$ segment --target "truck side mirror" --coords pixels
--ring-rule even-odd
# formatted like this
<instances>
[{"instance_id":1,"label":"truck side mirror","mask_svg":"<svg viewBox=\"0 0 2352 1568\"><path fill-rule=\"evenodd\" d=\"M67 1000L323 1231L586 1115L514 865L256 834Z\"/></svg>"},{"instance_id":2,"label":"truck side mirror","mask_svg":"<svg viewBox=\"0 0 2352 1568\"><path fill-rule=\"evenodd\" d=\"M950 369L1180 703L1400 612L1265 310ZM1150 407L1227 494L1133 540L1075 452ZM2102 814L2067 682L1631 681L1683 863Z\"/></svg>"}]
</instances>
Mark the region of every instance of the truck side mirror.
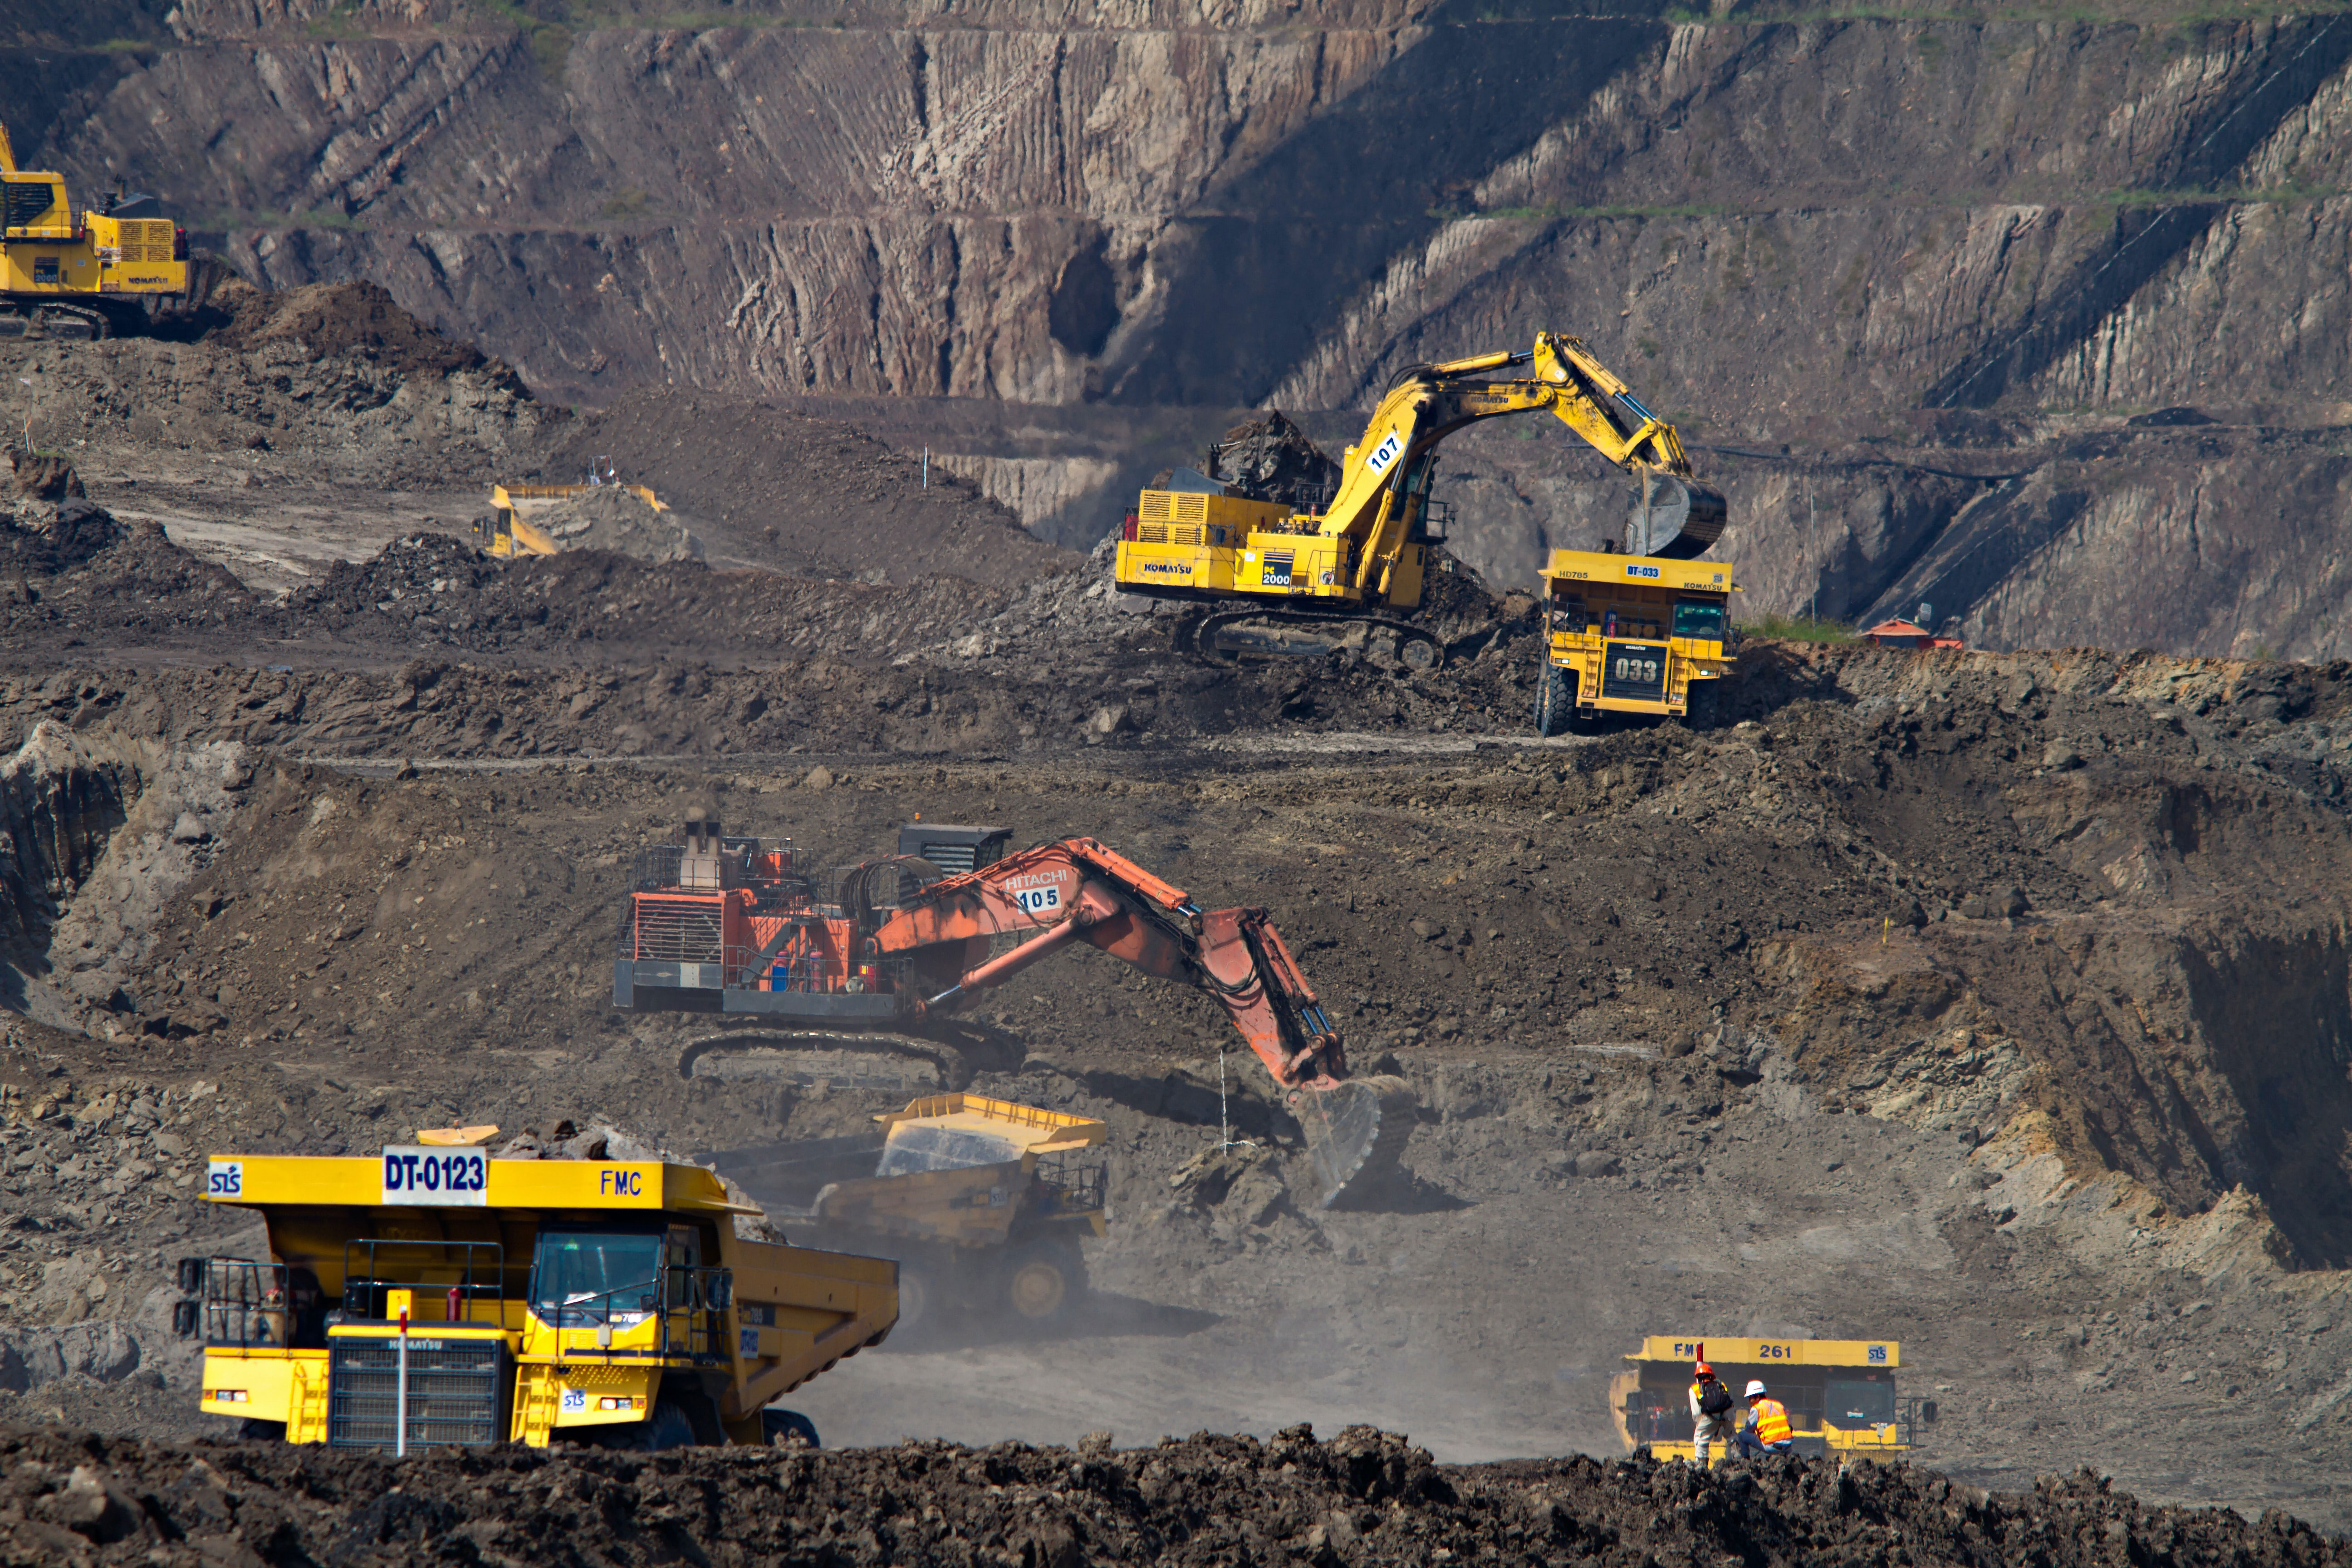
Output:
<instances>
[{"instance_id":1,"label":"truck side mirror","mask_svg":"<svg viewBox=\"0 0 2352 1568\"><path fill-rule=\"evenodd\" d=\"M198 1294L203 1287L206 1271L206 1258L191 1257L177 1259L177 1288L181 1294L187 1296Z\"/></svg>"},{"instance_id":2,"label":"truck side mirror","mask_svg":"<svg viewBox=\"0 0 2352 1568\"><path fill-rule=\"evenodd\" d=\"M1923 1403L1920 1408L1920 1417L1923 1423L1932 1425L1938 1420L1938 1407L1936 1400L1927 1400Z\"/></svg>"},{"instance_id":3,"label":"truck side mirror","mask_svg":"<svg viewBox=\"0 0 2352 1568\"><path fill-rule=\"evenodd\" d=\"M707 1278L706 1297L709 1307L715 1310L726 1310L731 1304L731 1271L722 1270L714 1272Z\"/></svg>"},{"instance_id":4,"label":"truck side mirror","mask_svg":"<svg viewBox=\"0 0 2352 1568\"><path fill-rule=\"evenodd\" d=\"M193 1337L196 1330L199 1313L198 1305L194 1300L184 1300L173 1303L172 1320L173 1335L182 1339Z\"/></svg>"}]
</instances>

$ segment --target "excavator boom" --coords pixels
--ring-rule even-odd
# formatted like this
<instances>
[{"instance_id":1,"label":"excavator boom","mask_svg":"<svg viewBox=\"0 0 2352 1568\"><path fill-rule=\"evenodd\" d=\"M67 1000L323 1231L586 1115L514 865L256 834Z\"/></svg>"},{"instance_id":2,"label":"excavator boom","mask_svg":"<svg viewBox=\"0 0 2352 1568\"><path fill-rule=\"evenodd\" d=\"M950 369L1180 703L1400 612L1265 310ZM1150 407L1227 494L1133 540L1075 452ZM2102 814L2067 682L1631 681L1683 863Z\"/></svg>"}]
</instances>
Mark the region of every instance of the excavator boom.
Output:
<instances>
[{"instance_id":1,"label":"excavator boom","mask_svg":"<svg viewBox=\"0 0 2352 1568\"><path fill-rule=\"evenodd\" d=\"M1431 524L1436 448L1453 432L1482 420L1547 410L1634 481L1634 502L1622 543L1625 553L1654 558L1695 559L1719 538L1728 516L1724 496L1696 480L1675 428L1648 407L1576 337L1540 332L1531 350L1497 352L1408 368L1392 382L1339 467L1336 489L1319 511L1247 494L1199 474L1146 492L1123 528L1113 572L1121 588L1161 596L1245 602L1261 609L1213 613L1195 636L1205 653L1220 626L1250 619L1303 625L1337 616L1377 622L1425 645L1421 655L1400 649L1406 664L1426 668L1442 655L1425 631L1385 616L1420 606ZM1319 653L1331 645L1309 637L1301 650Z\"/></svg>"},{"instance_id":2,"label":"excavator boom","mask_svg":"<svg viewBox=\"0 0 2352 1568\"><path fill-rule=\"evenodd\" d=\"M927 1013L951 1009L1076 942L1084 941L1158 977L1194 984L1213 995L1279 1087L1304 1131L1324 1202L1328 1204L1379 1154L1391 1153L1412 1121L1396 1104L1399 1084L1348 1079L1342 1041L1265 909L1202 910L1188 895L1092 838L1075 837L1013 854L988 866L923 887L874 929L873 946L885 958L904 956L936 973L925 958L956 952L962 965L954 981L924 1003ZM993 937L1028 933L1026 940L993 959L985 955Z\"/></svg>"},{"instance_id":3,"label":"excavator boom","mask_svg":"<svg viewBox=\"0 0 2352 1568\"><path fill-rule=\"evenodd\" d=\"M908 826L900 852L821 879L803 868L791 846L726 837L708 813L689 816L681 844L645 852L613 971L614 1005L812 1021L828 1026L902 1026L927 1015L946 1014L1065 948L1082 941L1158 977L1195 987L1213 997L1273 1079L1303 1129L1326 1204L1366 1171L1392 1161L1414 1118L1398 1079L1349 1078L1341 1037L1265 909L1203 910L1190 895L1091 837L1077 837L998 857L1004 830ZM960 835L966 872L946 876L919 852L926 836Z\"/></svg>"}]
</instances>

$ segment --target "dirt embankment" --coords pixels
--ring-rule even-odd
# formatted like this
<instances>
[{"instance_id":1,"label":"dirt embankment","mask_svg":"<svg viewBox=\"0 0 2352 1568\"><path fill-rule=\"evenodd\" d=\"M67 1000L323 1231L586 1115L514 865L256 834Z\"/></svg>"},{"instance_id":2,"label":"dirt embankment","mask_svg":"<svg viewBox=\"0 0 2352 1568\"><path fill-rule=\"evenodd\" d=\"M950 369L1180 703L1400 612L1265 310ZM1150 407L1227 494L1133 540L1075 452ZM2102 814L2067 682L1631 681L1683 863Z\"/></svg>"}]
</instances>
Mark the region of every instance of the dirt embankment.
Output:
<instances>
[{"instance_id":1,"label":"dirt embankment","mask_svg":"<svg viewBox=\"0 0 2352 1568\"><path fill-rule=\"evenodd\" d=\"M1562 1560L1611 1565L1734 1559L1762 1568L1838 1561L1968 1565L2013 1559L2077 1568L2117 1561L2207 1563L2239 1568L2320 1568L2352 1562L2352 1548L2278 1514L2251 1521L2224 1510L2151 1507L2090 1477L2047 1477L2029 1494L1992 1494L1913 1468L1780 1462L1701 1478L1685 1467L1580 1460L1457 1468L1368 1426L1320 1441L1301 1426L1268 1440L1202 1436L1138 1449L923 1443L852 1454L757 1450L643 1458L520 1451L394 1461L305 1448L165 1445L32 1432L0 1436L0 1544L16 1560L68 1563L205 1562L268 1552L348 1564L431 1560L634 1564L726 1553L862 1564L914 1561L948 1565L1202 1563L1276 1560L1376 1565L1492 1560Z\"/></svg>"},{"instance_id":2,"label":"dirt embankment","mask_svg":"<svg viewBox=\"0 0 2352 1568\"><path fill-rule=\"evenodd\" d=\"M631 393L572 425L540 465L544 482L571 483L600 458L609 457L625 481L646 484L709 536L713 554L731 563L904 584L940 572L1004 589L1077 566L1081 556L1029 535L1011 511L980 495L969 481L924 464L919 453L897 450L843 424L743 397L666 389Z\"/></svg>"}]
</instances>

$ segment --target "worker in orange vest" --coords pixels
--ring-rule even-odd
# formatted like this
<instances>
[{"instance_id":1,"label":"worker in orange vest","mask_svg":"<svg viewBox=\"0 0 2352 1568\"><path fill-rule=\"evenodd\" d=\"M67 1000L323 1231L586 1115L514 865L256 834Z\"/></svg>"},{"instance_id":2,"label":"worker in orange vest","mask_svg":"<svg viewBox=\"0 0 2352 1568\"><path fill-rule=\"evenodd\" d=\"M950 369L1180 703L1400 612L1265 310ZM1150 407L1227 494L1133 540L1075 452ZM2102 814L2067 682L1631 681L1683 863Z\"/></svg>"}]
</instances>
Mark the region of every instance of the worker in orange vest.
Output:
<instances>
[{"instance_id":1,"label":"worker in orange vest","mask_svg":"<svg viewBox=\"0 0 2352 1568\"><path fill-rule=\"evenodd\" d=\"M1787 1454L1794 1452L1793 1432L1785 1405L1769 1395L1761 1380L1749 1380L1743 1394L1749 1405L1749 1424L1736 1434L1733 1444L1741 1454Z\"/></svg>"},{"instance_id":2,"label":"worker in orange vest","mask_svg":"<svg viewBox=\"0 0 2352 1568\"><path fill-rule=\"evenodd\" d=\"M1696 1361L1689 1399L1694 1428L1694 1459L1702 1469L1709 1466L1713 1444L1721 1443L1728 1447L1734 1438L1732 1417L1735 1403L1727 1388L1720 1382L1706 1361L1699 1359Z\"/></svg>"}]
</instances>

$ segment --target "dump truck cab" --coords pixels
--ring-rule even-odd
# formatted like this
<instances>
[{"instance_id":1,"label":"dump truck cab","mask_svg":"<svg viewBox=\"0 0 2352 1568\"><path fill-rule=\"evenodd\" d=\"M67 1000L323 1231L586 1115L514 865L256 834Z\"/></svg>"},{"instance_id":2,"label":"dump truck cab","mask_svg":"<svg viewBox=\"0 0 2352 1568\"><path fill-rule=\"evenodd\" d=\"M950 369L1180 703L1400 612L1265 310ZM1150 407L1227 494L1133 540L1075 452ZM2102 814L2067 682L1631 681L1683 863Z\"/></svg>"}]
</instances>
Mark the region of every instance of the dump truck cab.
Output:
<instances>
[{"instance_id":1,"label":"dump truck cab","mask_svg":"<svg viewBox=\"0 0 2352 1568\"><path fill-rule=\"evenodd\" d=\"M1701 1349L1721 1382L1738 1397L1751 1379L1760 1381L1787 1408L1800 1453L1818 1455L1832 1452L1895 1453L1914 1447L1919 1424L1935 1420L1935 1402L1902 1396L1895 1386L1901 1350L1897 1342L1655 1337L1625 1357L1630 1368L1612 1378L1609 1394L1612 1415L1627 1452L1646 1447L1658 1458L1692 1458L1694 1433L1689 1394ZM1735 1421L1745 1424L1745 1400L1735 1408Z\"/></svg>"},{"instance_id":2,"label":"dump truck cab","mask_svg":"<svg viewBox=\"0 0 2352 1568\"><path fill-rule=\"evenodd\" d=\"M1612 712L1689 718L1703 713L1714 682L1729 672L1737 642L1730 626L1731 568L1726 563L1561 550L1553 552L1541 575L1545 622L1544 663L1538 674L1536 721L1538 732L1550 736Z\"/></svg>"},{"instance_id":3,"label":"dump truck cab","mask_svg":"<svg viewBox=\"0 0 2352 1568\"><path fill-rule=\"evenodd\" d=\"M214 1155L208 1163L207 1201L256 1210L268 1226L268 1258L184 1258L176 1327L204 1339L201 1408L287 1440L395 1450L516 1441L541 1447L559 1437L644 1447L764 1440L806 1423L769 1403L888 1333L898 1317L895 1263L739 1237L734 1217L759 1212L731 1201L712 1171L677 1163L493 1158L482 1148L416 1144L362 1158Z\"/></svg>"}]
</instances>

